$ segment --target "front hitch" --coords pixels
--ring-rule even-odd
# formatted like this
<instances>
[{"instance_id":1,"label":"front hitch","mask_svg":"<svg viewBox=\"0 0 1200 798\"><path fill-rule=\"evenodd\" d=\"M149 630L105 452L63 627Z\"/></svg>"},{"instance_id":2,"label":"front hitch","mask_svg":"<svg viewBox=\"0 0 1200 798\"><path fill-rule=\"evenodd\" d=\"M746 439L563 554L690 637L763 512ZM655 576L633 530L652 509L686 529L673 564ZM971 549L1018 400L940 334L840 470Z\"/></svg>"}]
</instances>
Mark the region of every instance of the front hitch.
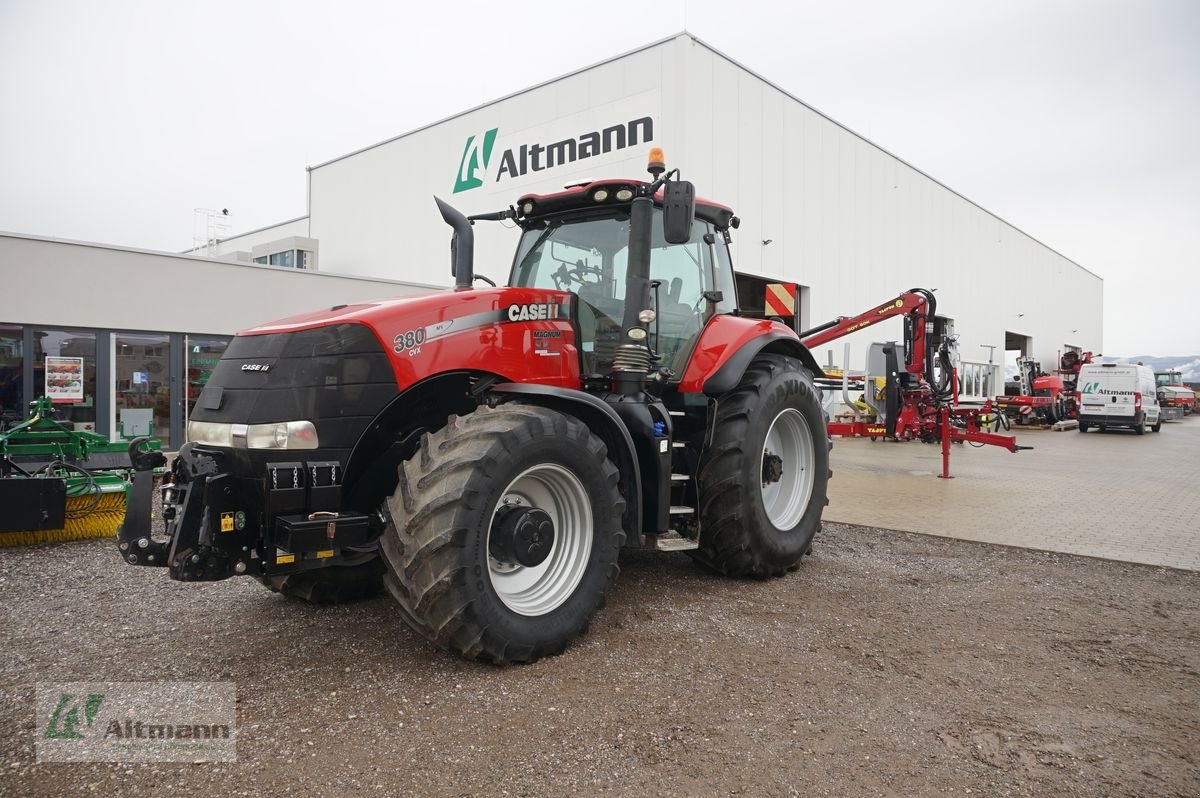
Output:
<instances>
[{"instance_id":1,"label":"front hitch","mask_svg":"<svg viewBox=\"0 0 1200 798\"><path fill-rule=\"evenodd\" d=\"M216 456L196 451L190 442L181 447L170 472L170 482L162 486L166 541L154 540L151 536L151 507L152 475L149 470L162 463L138 448L138 440L130 445L130 456L136 471L125 523L118 529L118 546L125 561L135 565L169 567L171 578L182 581L217 581L248 571L244 556L235 563L229 551L230 545L247 552L250 546L241 546L250 531L245 528L245 513L221 512L231 493L231 475L222 472ZM218 523L222 532L229 532L221 546L215 544L213 532ZM243 519L235 529L235 514Z\"/></svg>"}]
</instances>

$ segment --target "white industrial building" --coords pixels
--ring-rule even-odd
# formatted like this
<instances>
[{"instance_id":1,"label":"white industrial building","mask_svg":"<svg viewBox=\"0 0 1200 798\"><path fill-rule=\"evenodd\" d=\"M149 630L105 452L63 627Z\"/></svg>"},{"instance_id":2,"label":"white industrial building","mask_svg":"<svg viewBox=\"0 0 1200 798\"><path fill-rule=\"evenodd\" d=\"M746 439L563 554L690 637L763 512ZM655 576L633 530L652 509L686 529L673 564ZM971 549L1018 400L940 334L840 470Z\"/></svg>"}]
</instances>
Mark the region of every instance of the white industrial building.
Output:
<instances>
[{"instance_id":1,"label":"white industrial building","mask_svg":"<svg viewBox=\"0 0 1200 798\"><path fill-rule=\"evenodd\" d=\"M84 358L85 399L69 411L74 421L114 435L140 423L169 445L179 445L187 412L233 331L312 308L449 285L449 231L432 202L437 194L468 214L507 208L523 193L554 193L565 185L605 177L644 178L648 147L658 145L701 195L731 206L742 220L732 249L742 307L760 307L766 282L798 283L802 327L864 311L911 287L937 288L939 314L952 321L972 395L999 393L988 355L1002 366L1005 349L1021 349L1050 368L1066 348L1102 350L1102 282L1098 277L685 32L308 169L307 213L303 217L217 241L182 256L0 233L0 266L8 281L0 300L0 415L11 416L42 390L47 356ZM486 222L476 227L476 270L501 282L507 277L518 230ZM861 368L867 343L901 337L900 322L890 321L852 337L851 366ZM47 294L40 287L45 276L88 291ZM819 361L842 364L841 346L816 352Z\"/></svg>"},{"instance_id":2,"label":"white industrial building","mask_svg":"<svg viewBox=\"0 0 1200 798\"><path fill-rule=\"evenodd\" d=\"M264 261L275 253L308 249L319 270L449 285L448 231L431 199L435 193L469 214L509 207L523 192L549 193L571 184L602 177L643 177L648 146L663 146L669 162L705 196L733 207L743 222L734 237L734 265L737 272L800 285L801 324L806 327L835 317L857 314L912 286L937 289L939 313L952 321L963 360L1003 363L1003 350L1021 349L1051 369L1065 348L1102 349L1102 279L689 34L683 33L308 169L307 217L219 242L216 255ZM477 225L476 269L500 282L507 276L519 231L492 224ZM900 323L895 322L852 338L852 365L861 367L864 347L872 339L900 337ZM757 291L742 291L743 304L763 304ZM840 344L833 362L843 361Z\"/></svg>"}]
</instances>

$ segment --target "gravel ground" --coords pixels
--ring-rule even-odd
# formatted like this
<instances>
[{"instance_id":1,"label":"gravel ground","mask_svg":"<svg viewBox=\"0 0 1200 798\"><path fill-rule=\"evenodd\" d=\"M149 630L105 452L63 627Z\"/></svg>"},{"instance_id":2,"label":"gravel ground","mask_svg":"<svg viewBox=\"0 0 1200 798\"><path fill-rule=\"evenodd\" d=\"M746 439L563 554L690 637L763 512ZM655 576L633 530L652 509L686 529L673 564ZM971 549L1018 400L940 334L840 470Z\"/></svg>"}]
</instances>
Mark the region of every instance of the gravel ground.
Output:
<instances>
[{"instance_id":1,"label":"gravel ground","mask_svg":"<svg viewBox=\"0 0 1200 798\"><path fill-rule=\"evenodd\" d=\"M1200 791L1200 574L827 523L800 571L770 582L741 582L710 575L682 555L633 554L623 559L622 576L590 632L565 654L530 666L500 669L464 662L428 647L400 622L387 597L351 607L314 608L294 603L245 578L207 585L173 584L162 571L123 566L108 541L0 550L0 795L162 795L177 789L227 795L831 795L1197 795ZM235 680L238 692L238 763L130 765L34 764L33 684L41 680Z\"/></svg>"}]
</instances>

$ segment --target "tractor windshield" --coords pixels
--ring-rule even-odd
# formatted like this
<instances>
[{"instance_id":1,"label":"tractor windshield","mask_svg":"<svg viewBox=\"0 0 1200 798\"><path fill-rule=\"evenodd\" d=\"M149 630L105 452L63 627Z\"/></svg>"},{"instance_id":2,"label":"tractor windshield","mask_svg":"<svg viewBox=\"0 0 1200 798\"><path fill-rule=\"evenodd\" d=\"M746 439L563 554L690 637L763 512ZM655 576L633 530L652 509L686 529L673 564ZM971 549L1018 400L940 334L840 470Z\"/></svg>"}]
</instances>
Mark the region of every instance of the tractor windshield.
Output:
<instances>
[{"instance_id":1,"label":"tractor windshield","mask_svg":"<svg viewBox=\"0 0 1200 798\"><path fill-rule=\"evenodd\" d=\"M624 308L625 282L629 237L628 215L549 223L546 228L526 230L515 258L512 285L551 288L573 292L579 296L581 337L585 373L605 374L611 367L613 350L620 341ZM658 318L651 326L651 347L662 356L662 364L679 375L710 312L704 293L713 289L713 247L704 240L709 225L696 219L689 243L670 245L662 237L661 211L655 210L651 248L652 303Z\"/></svg>"}]
</instances>

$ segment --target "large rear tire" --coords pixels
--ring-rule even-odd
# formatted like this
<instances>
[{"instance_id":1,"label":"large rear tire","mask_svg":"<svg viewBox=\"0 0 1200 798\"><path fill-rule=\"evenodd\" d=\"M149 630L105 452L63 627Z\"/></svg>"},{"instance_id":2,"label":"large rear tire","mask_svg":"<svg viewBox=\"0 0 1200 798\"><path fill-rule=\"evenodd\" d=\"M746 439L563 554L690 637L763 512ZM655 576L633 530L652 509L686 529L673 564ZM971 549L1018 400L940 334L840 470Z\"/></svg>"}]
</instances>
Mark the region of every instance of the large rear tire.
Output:
<instances>
[{"instance_id":1,"label":"large rear tire","mask_svg":"<svg viewBox=\"0 0 1200 798\"><path fill-rule=\"evenodd\" d=\"M409 625L436 645L464 656L497 664L524 662L559 653L586 629L618 573L617 559L625 534L620 525L625 502L618 488L618 471L606 457L605 445L580 420L551 410L512 403L495 408L482 407L465 417L451 417L445 429L423 436L418 452L401 466L398 487L386 506L390 519L380 543L387 570L384 581Z\"/></svg>"},{"instance_id":2,"label":"large rear tire","mask_svg":"<svg viewBox=\"0 0 1200 798\"><path fill-rule=\"evenodd\" d=\"M313 604L341 604L368 599L383 594L384 564L376 553L362 555L361 561L347 565L326 567L288 575L259 578L268 588L289 598Z\"/></svg>"},{"instance_id":3,"label":"large rear tire","mask_svg":"<svg viewBox=\"0 0 1200 798\"><path fill-rule=\"evenodd\" d=\"M830 442L824 413L810 373L793 357L764 353L751 363L738 387L718 400L710 443L702 457L697 479L700 502L700 547L690 554L701 562L727 575L763 578L782 575L802 559L819 528L827 497Z\"/></svg>"}]
</instances>

